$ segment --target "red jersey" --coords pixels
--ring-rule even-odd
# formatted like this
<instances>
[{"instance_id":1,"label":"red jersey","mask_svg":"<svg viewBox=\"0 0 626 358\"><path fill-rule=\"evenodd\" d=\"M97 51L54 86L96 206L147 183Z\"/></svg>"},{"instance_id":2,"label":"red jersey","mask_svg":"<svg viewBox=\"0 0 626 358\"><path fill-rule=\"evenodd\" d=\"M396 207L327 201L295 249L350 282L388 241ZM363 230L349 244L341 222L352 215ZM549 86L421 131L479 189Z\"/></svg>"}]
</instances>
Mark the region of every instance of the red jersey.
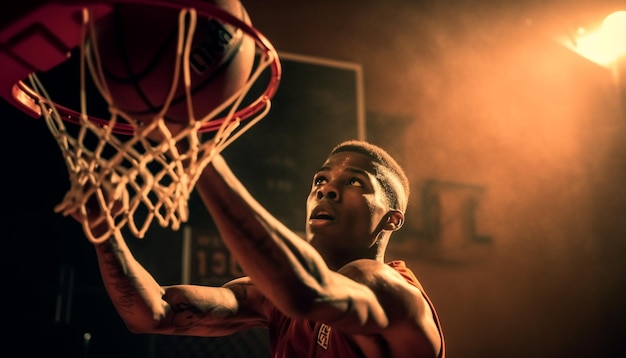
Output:
<instances>
[{"instance_id":1,"label":"red jersey","mask_svg":"<svg viewBox=\"0 0 626 358\"><path fill-rule=\"evenodd\" d=\"M272 305L268 317L268 324L270 347L274 358L339 358L368 357L354 342L350 336L333 329L328 325L317 322L312 327L312 322L305 320L294 320L284 315ZM438 358L445 358L445 345L439 320L433 305L425 293L421 285L413 273L401 259L387 263L390 267L394 268L406 281L419 289L423 294L433 313L433 318L439 330L441 339L441 351Z\"/></svg>"}]
</instances>

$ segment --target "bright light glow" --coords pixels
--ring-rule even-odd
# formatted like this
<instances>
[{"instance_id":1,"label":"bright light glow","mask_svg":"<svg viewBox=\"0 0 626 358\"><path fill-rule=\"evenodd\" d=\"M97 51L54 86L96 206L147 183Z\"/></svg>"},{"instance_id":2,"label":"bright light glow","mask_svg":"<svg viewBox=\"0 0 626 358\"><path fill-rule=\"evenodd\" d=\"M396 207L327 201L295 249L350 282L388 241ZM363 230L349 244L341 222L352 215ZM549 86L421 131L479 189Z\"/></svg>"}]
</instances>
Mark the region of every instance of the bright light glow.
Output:
<instances>
[{"instance_id":1,"label":"bright light glow","mask_svg":"<svg viewBox=\"0 0 626 358\"><path fill-rule=\"evenodd\" d=\"M620 57L626 55L626 11L617 11L607 16L598 30L587 32L578 30L579 35L576 39L576 43L573 47L569 46L577 53L593 62L605 67L610 67L611 64Z\"/></svg>"}]
</instances>

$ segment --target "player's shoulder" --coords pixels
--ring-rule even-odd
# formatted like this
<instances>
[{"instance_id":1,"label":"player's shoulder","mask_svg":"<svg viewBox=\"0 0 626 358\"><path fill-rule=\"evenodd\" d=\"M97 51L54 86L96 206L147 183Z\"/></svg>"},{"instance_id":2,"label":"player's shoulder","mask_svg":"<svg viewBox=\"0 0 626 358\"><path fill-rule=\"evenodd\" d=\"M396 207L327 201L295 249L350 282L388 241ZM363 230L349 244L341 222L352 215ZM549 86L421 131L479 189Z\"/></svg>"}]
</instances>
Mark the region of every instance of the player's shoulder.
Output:
<instances>
[{"instance_id":1,"label":"player's shoulder","mask_svg":"<svg viewBox=\"0 0 626 358\"><path fill-rule=\"evenodd\" d=\"M410 316L416 318L429 310L425 294L420 288L420 285L414 277L410 279L405 275L401 274L393 265L374 260L360 259L349 263L340 269L338 272L357 282L366 286L374 293L380 303L390 316L404 319Z\"/></svg>"},{"instance_id":2,"label":"player's shoulder","mask_svg":"<svg viewBox=\"0 0 626 358\"><path fill-rule=\"evenodd\" d=\"M407 341L414 342L423 341L423 347L438 347L440 343L439 333L435 317L424 293L412 272L401 262L385 263L373 260L356 260L342 267L338 272L370 288L389 319L389 325L380 332L388 342L390 346L399 347L406 347ZM418 354L413 356L422 356Z\"/></svg>"},{"instance_id":3,"label":"player's shoulder","mask_svg":"<svg viewBox=\"0 0 626 358\"><path fill-rule=\"evenodd\" d=\"M396 265L384 263L379 261L368 259L359 259L350 262L338 270L338 272L356 281L371 287L380 285L387 286L391 285L393 286L397 285L408 288L406 289L414 288L414 285L410 284L407 280L395 267ZM401 265L401 267L409 271L405 266Z\"/></svg>"}]
</instances>

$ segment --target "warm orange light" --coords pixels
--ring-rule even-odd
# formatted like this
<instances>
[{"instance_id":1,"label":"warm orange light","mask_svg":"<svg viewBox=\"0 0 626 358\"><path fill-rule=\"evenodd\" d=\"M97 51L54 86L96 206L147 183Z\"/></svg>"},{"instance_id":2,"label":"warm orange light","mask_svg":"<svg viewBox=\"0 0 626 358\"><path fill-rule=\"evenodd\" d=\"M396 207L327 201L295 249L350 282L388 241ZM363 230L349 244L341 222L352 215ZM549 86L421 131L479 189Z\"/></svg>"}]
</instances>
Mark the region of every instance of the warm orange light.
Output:
<instances>
[{"instance_id":1,"label":"warm orange light","mask_svg":"<svg viewBox=\"0 0 626 358\"><path fill-rule=\"evenodd\" d=\"M601 66L608 67L620 57L626 55L626 11L617 11L607 16L598 30L589 32L579 31L574 45L569 47L578 54Z\"/></svg>"}]
</instances>

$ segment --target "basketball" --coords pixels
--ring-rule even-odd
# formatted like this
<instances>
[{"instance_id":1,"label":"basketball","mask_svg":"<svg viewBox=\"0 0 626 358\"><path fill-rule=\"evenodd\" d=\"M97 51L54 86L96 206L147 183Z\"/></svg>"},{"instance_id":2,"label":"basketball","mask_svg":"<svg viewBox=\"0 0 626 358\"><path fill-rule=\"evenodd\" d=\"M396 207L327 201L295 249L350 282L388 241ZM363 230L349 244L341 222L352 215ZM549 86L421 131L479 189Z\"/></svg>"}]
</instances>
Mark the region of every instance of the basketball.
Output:
<instances>
[{"instance_id":1,"label":"basketball","mask_svg":"<svg viewBox=\"0 0 626 358\"><path fill-rule=\"evenodd\" d=\"M241 30L216 18L207 18L198 11L196 30L193 36L189 58L193 114L188 111L182 66L176 68L180 9L129 3L115 4L113 11L96 23L96 42L103 74L114 106L120 109L139 121L149 121L162 110L173 88L173 82L176 71L180 76L169 108L165 113L164 120L172 122L188 122L191 114L197 119L204 117L221 104L245 84L250 74L254 59L255 42ZM244 7L236 0L211 0L209 2L250 25L250 20Z\"/></svg>"}]
</instances>

